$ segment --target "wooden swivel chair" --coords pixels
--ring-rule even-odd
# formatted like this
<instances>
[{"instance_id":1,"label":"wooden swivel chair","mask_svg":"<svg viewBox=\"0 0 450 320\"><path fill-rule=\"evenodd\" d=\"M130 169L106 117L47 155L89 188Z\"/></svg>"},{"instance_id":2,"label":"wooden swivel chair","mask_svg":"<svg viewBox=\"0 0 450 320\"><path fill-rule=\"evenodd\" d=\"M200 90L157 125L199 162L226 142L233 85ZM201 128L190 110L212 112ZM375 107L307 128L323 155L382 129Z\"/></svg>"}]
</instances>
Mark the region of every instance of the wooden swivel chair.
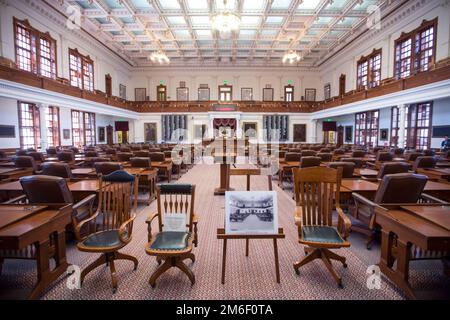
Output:
<instances>
[{"instance_id":1,"label":"wooden swivel chair","mask_svg":"<svg viewBox=\"0 0 450 320\"><path fill-rule=\"evenodd\" d=\"M133 153L129 152L118 152L117 155L117 160L120 162L127 162L131 160L129 159L133 157Z\"/></svg>"},{"instance_id":2,"label":"wooden swivel chair","mask_svg":"<svg viewBox=\"0 0 450 320\"><path fill-rule=\"evenodd\" d=\"M116 292L118 284L114 261L122 259L129 260L134 263L134 270L136 270L138 265L138 261L135 257L125 254L119 252L119 250L127 245L132 239L133 222L136 216L135 212L137 204L136 196L138 184L137 178L124 171L116 171L108 175L101 176L99 180L99 203L98 208L95 214L75 225L74 229L78 243L77 246L80 251L86 252L101 253L101 256L82 271L81 276L81 284L87 274L103 264L109 265L113 289L113 293ZM88 235L83 236L80 231L86 225L89 231Z\"/></svg>"},{"instance_id":3,"label":"wooden swivel chair","mask_svg":"<svg viewBox=\"0 0 450 320\"><path fill-rule=\"evenodd\" d=\"M38 168L36 162L34 158L30 156L15 156L13 159L13 160L15 167L20 168L30 168L34 171L32 172L36 172Z\"/></svg>"},{"instance_id":4,"label":"wooden swivel chair","mask_svg":"<svg viewBox=\"0 0 450 320\"><path fill-rule=\"evenodd\" d=\"M334 253L329 249L336 249L344 247L351 247L347 239L351 224L350 220L344 213L340 206L340 189L342 173L342 168L337 169L322 167L311 167L309 168L297 168L293 169L294 177L294 187L296 203L295 222L298 228L299 243L303 244L306 256L298 262L294 263L294 270L298 275L300 267L316 259L321 259L336 281L339 287L342 288L342 280L340 276L334 269L330 260L337 260L347 267L345 258ZM338 223L336 228L332 224L332 214L334 206L338 214Z\"/></svg>"},{"instance_id":5,"label":"wooden swivel chair","mask_svg":"<svg viewBox=\"0 0 450 320\"><path fill-rule=\"evenodd\" d=\"M93 164L96 171L97 175L108 175L113 172L122 169L122 165L120 163L112 162L98 162Z\"/></svg>"},{"instance_id":6,"label":"wooden swivel chair","mask_svg":"<svg viewBox=\"0 0 450 320\"><path fill-rule=\"evenodd\" d=\"M63 178L70 179L73 177L72 174L69 164L62 162L45 162L41 165L41 169L40 174L44 175L61 177Z\"/></svg>"},{"instance_id":7,"label":"wooden swivel chair","mask_svg":"<svg viewBox=\"0 0 450 320\"><path fill-rule=\"evenodd\" d=\"M315 167L316 167L320 166L321 162L321 158L320 157L312 156L302 156L300 163L300 168Z\"/></svg>"},{"instance_id":8,"label":"wooden swivel chair","mask_svg":"<svg viewBox=\"0 0 450 320\"><path fill-rule=\"evenodd\" d=\"M349 179L354 178L354 174L355 164L352 162L330 162L327 167L337 169L340 167L342 168L342 178L345 179Z\"/></svg>"},{"instance_id":9,"label":"wooden swivel chair","mask_svg":"<svg viewBox=\"0 0 450 320\"><path fill-rule=\"evenodd\" d=\"M321 158L321 161L324 162L331 162L333 157L333 154L331 153L323 153L321 152L316 155L316 156Z\"/></svg>"},{"instance_id":10,"label":"wooden swivel chair","mask_svg":"<svg viewBox=\"0 0 450 320\"><path fill-rule=\"evenodd\" d=\"M437 160L432 156L420 156L415 159L413 166L413 171L417 173L417 169L424 168L431 168L435 167Z\"/></svg>"},{"instance_id":11,"label":"wooden swivel chair","mask_svg":"<svg viewBox=\"0 0 450 320\"><path fill-rule=\"evenodd\" d=\"M156 257L159 267L152 275L149 282L152 287L155 287L157 278L172 267L177 267L187 275L190 280L192 285L195 283L195 276L193 273L183 261L190 258L195 263L195 255L192 253L193 243L196 247L198 243L197 230L197 218L194 213L195 185L185 184L161 184L157 189L157 205L158 211L150 216L146 222L148 225L148 242L145 249L147 254ZM186 231L164 231L164 215L170 213L186 214ZM153 235L151 224L155 218L158 218L158 231ZM165 262L161 265L162 259Z\"/></svg>"}]
</instances>

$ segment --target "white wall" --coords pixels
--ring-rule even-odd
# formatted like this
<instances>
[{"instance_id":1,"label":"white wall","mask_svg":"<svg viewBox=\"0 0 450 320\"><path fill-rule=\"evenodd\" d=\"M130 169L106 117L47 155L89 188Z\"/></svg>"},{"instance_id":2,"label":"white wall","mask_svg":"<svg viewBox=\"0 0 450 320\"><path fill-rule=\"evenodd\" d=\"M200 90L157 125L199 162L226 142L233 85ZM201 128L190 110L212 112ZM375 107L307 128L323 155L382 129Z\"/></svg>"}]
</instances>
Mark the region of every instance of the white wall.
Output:
<instances>
[{"instance_id":1,"label":"white wall","mask_svg":"<svg viewBox=\"0 0 450 320\"><path fill-rule=\"evenodd\" d=\"M433 101L433 111L432 126L437 126L450 125L450 98L444 98L446 99L441 99ZM431 138L431 148L440 148L443 138Z\"/></svg>"},{"instance_id":2,"label":"white wall","mask_svg":"<svg viewBox=\"0 0 450 320\"><path fill-rule=\"evenodd\" d=\"M18 119L18 107L17 100L13 99L6 98L0 97L0 106L1 112L0 121L0 125L15 125L15 138L0 138L0 149L7 148L16 148L20 146L20 137L18 127L19 124Z\"/></svg>"}]
</instances>

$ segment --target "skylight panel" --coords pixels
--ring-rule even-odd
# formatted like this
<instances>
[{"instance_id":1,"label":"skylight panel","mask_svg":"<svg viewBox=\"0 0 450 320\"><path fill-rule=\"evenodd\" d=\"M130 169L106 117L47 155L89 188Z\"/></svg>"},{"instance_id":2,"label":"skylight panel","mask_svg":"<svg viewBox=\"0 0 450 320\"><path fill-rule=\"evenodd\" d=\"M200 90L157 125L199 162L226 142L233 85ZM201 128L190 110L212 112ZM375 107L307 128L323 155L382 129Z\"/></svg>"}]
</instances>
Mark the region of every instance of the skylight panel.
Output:
<instances>
[{"instance_id":1,"label":"skylight panel","mask_svg":"<svg viewBox=\"0 0 450 320\"><path fill-rule=\"evenodd\" d=\"M190 37L190 34L188 30L177 30L173 31L174 35L178 38L185 38Z\"/></svg>"},{"instance_id":2,"label":"skylight panel","mask_svg":"<svg viewBox=\"0 0 450 320\"><path fill-rule=\"evenodd\" d=\"M187 4L189 9L194 10L207 10L208 8L208 4L207 0L187 0Z\"/></svg>"},{"instance_id":3,"label":"skylight panel","mask_svg":"<svg viewBox=\"0 0 450 320\"><path fill-rule=\"evenodd\" d=\"M146 0L133 0L134 7L140 9L147 9L151 8L151 7L150 3Z\"/></svg>"},{"instance_id":4,"label":"skylight panel","mask_svg":"<svg viewBox=\"0 0 450 320\"><path fill-rule=\"evenodd\" d=\"M260 10L264 9L265 5L265 3L264 1L246 0L245 0L243 6L243 10Z\"/></svg>"},{"instance_id":5,"label":"skylight panel","mask_svg":"<svg viewBox=\"0 0 450 320\"><path fill-rule=\"evenodd\" d=\"M197 36L202 37L212 37L212 34L210 30L195 30L195 31L197 35Z\"/></svg>"},{"instance_id":6,"label":"skylight panel","mask_svg":"<svg viewBox=\"0 0 450 320\"><path fill-rule=\"evenodd\" d=\"M339 10L343 8L347 2L349 0L334 0L333 2L328 4L325 8L325 9L330 10Z\"/></svg>"},{"instance_id":7,"label":"skylight panel","mask_svg":"<svg viewBox=\"0 0 450 320\"><path fill-rule=\"evenodd\" d=\"M316 9L321 0L305 0L296 8L299 10L312 10Z\"/></svg>"},{"instance_id":8,"label":"skylight panel","mask_svg":"<svg viewBox=\"0 0 450 320\"><path fill-rule=\"evenodd\" d=\"M185 25L186 23L184 17L180 16L170 16L166 18L168 23L174 25Z\"/></svg>"},{"instance_id":9,"label":"skylight panel","mask_svg":"<svg viewBox=\"0 0 450 320\"><path fill-rule=\"evenodd\" d=\"M267 16L266 23L269 24L281 24L283 22L284 18L285 17L279 16L269 16L268 18Z\"/></svg>"},{"instance_id":10,"label":"skylight panel","mask_svg":"<svg viewBox=\"0 0 450 320\"><path fill-rule=\"evenodd\" d=\"M227 1L226 6L224 4L223 0L216 0L215 3L215 5L216 9L221 10L235 10L236 6L236 2L235 0L231 0Z\"/></svg>"},{"instance_id":11,"label":"skylight panel","mask_svg":"<svg viewBox=\"0 0 450 320\"><path fill-rule=\"evenodd\" d=\"M193 26L199 26L206 25L210 25L210 18L207 16L191 16L191 22Z\"/></svg>"},{"instance_id":12,"label":"skylight panel","mask_svg":"<svg viewBox=\"0 0 450 320\"><path fill-rule=\"evenodd\" d=\"M178 0L159 0L160 6L164 9L169 10L173 10L180 9L180 4L179 6Z\"/></svg>"},{"instance_id":13,"label":"skylight panel","mask_svg":"<svg viewBox=\"0 0 450 320\"><path fill-rule=\"evenodd\" d=\"M110 9L120 9L125 7L120 3L118 2L120 1L112 0L104 0L104 1Z\"/></svg>"},{"instance_id":14,"label":"skylight panel","mask_svg":"<svg viewBox=\"0 0 450 320\"><path fill-rule=\"evenodd\" d=\"M241 19L241 24L246 25L251 25L255 26L259 24L260 22L260 17L258 16L242 16Z\"/></svg>"},{"instance_id":15,"label":"skylight panel","mask_svg":"<svg viewBox=\"0 0 450 320\"><path fill-rule=\"evenodd\" d=\"M274 9L286 9L286 10L290 7L292 0L273 0L272 7Z\"/></svg>"},{"instance_id":16,"label":"skylight panel","mask_svg":"<svg viewBox=\"0 0 450 320\"><path fill-rule=\"evenodd\" d=\"M256 30L243 29L241 30L240 31L240 36L246 36L244 37L253 36L256 34Z\"/></svg>"}]
</instances>

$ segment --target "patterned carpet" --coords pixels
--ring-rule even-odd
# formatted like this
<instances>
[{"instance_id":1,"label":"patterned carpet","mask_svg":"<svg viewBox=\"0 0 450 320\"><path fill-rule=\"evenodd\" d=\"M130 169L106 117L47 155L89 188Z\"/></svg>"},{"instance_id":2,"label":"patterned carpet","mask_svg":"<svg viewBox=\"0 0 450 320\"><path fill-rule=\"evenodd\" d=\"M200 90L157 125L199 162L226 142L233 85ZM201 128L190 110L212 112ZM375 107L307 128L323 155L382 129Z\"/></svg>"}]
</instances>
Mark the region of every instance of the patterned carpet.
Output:
<instances>
[{"instance_id":1,"label":"patterned carpet","mask_svg":"<svg viewBox=\"0 0 450 320\"><path fill-rule=\"evenodd\" d=\"M222 248L222 241L216 239L216 229L224 225L224 196L213 196L213 190L219 183L219 165L198 164L181 177L179 183L196 183L196 212L200 216L199 229L199 246L193 250L197 259L194 264L188 262L196 276L196 282L193 287L186 276L177 269L172 269L159 278L155 289L149 287L148 280L157 265L154 257L149 257L144 251L147 235L145 220L156 208L156 202L147 207L140 207L133 231L133 241L121 251L138 257L139 265L137 270L133 271L132 263L128 261L118 261L116 265L119 280L119 287L116 294L112 294L109 268L100 267L86 277L82 289L69 290L66 285L66 277L62 277L42 295L43 299L242 299L404 299L403 294L383 276L380 290L366 288L367 267L377 263L379 259L379 247L375 245L371 251L365 250L363 237L353 233L350 239L352 247L338 251L347 258L348 269L344 269L340 264L335 263L336 270L343 276L344 289L339 289L321 261L317 260L301 268L300 275L296 275L292 266L293 262L303 256L303 248L297 241L297 231L293 221L294 202L290 193L279 189L274 180L274 188L278 193L279 217L279 226L285 229L286 238L279 240L279 252L281 283L276 284L272 240L254 240L250 242L250 256L245 258L245 240L233 240L228 242L227 273L225 286L220 283ZM412 263L411 282L420 297L434 298L435 294L445 292L450 288L450 280L443 275L441 261ZM11 294L17 291L17 295L25 289L30 290L35 280L35 263L31 261L6 260L0 280L0 292ZM73 244L68 244L68 261L83 268L96 259L98 255L79 252ZM263 177L252 177L252 190L267 190L267 179ZM231 177L231 187L245 191L246 177Z\"/></svg>"}]
</instances>

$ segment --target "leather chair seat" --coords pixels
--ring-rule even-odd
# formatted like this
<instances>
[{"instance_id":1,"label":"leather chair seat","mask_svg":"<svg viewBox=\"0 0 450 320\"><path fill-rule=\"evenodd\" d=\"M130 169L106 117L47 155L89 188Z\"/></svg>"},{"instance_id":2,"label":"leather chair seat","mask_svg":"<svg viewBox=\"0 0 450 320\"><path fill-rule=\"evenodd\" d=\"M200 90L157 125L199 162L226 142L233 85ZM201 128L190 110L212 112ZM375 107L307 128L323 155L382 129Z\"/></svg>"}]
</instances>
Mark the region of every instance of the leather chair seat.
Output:
<instances>
[{"instance_id":1,"label":"leather chair seat","mask_svg":"<svg viewBox=\"0 0 450 320\"><path fill-rule=\"evenodd\" d=\"M117 230L110 230L98 232L90 235L83 241L80 245L84 247L117 247L121 245L122 243L120 240L119 234L119 230L115 229Z\"/></svg>"},{"instance_id":2,"label":"leather chair seat","mask_svg":"<svg viewBox=\"0 0 450 320\"><path fill-rule=\"evenodd\" d=\"M189 239L191 238L191 234L192 233L188 232L164 231L159 233L155 236L155 240L151 244L149 248L152 250L182 250L186 249L189 245Z\"/></svg>"},{"instance_id":3,"label":"leather chair seat","mask_svg":"<svg viewBox=\"0 0 450 320\"><path fill-rule=\"evenodd\" d=\"M340 244L345 242L339 234L336 228L328 226L302 226L302 240L306 242L329 243Z\"/></svg>"}]
</instances>

